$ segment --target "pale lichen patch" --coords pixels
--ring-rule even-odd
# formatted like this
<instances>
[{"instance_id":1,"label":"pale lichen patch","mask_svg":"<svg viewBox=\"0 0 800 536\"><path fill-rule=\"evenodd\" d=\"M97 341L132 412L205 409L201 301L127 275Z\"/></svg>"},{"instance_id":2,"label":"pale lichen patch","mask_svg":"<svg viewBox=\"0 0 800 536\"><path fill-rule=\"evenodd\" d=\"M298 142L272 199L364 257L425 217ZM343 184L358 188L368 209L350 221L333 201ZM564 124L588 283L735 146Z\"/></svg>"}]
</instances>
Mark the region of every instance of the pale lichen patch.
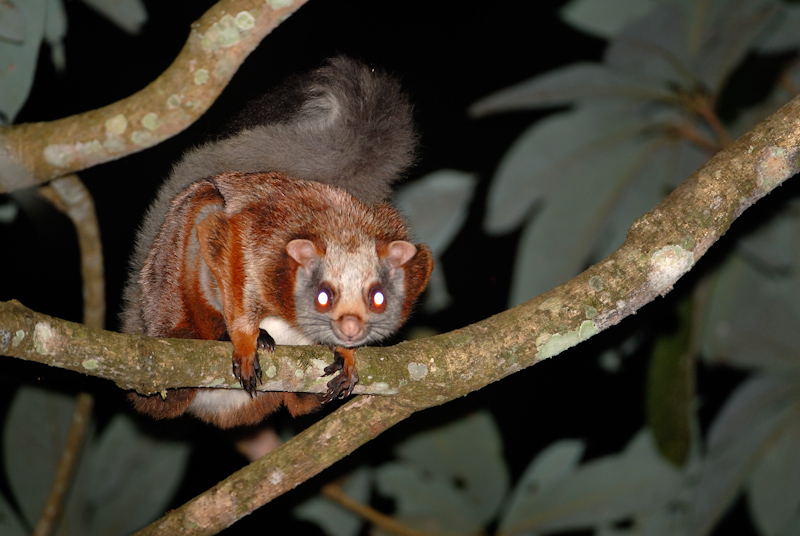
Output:
<instances>
[{"instance_id":1,"label":"pale lichen patch","mask_svg":"<svg viewBox=\"0 0 800 536\"><path fill-rule=\"evenodd\" d=\"M413 362L408 364L407 369L408 369L410 378L415 381L420 381L426 377L429 371L427 366L423 363L415 363Z\"/></svg>"},{"instance_id":2,"label":"pale lichen patch","mask_svg":"<svg viewBox=\"0 0 800 536\"><path fill-rule=\"evenodd\" d=\"M181 107L182 97L177 94L171 94L167 99L166 103L168 109L175 109Z\"/></svg>"},{"instance_id":3,"label":"pale lichen patch","mask_svg":"<svg viewBox=\"0 0 800 536\"><path fill-rule=\"evenodd\" d=\"M160 125L160 121L158 115L153 112L145 114L141 121L141 123L147 130L152 131L156 130Z\"/></svg>"},{"instance_id":4,"label":"pale lichen patch","mask_svg":"<svg viewBox=\"0 0 800 536\"><path fill-rule=\"evenodd\" d=\"M293 4L293 0L268 0L267 4L268 3L272 9L280 9L288 7Z\"/></svg>"},{"instance_id":5,"label":"pale lichen patch","mask_svg":"<svg viewBox=\"0 0 800 536\"><path fill-rule=\"evenodd\" d=\"M34 347L37 353L45 355L49 353L49 344L54 335L51 326L45 322L40 322L35 325L33 339Z\"/></svg>"},{"instance_id":6,"label":"pale lichen patch","mask_svg":"<svg viewBox=\"0 0 800 536\"><path fill-rule=\"evenodd\" d=\"M194 74L193 79L194 85L202 85L208 82L209 78L209 71L206 69L198 69Z\"/></svg>"},{"instance_id":7,"label":"pale lichen patch","mask_svg":"<svg viewBox=\"0 0 800 536\"><path fill-rule=\"evenodd\" d=\"M156 142L156 138L151 132L144 130L135 130L131 135L131 141L135 144L142 147L148 147L154 145Z\"/></svg>"},{"instance_id":8,"label":"pale lichen patch","mask_svg":"<svg viewBox=\"0 0 800 536\"><path fill-rule=\"evenodd\" d=\"M118 114L105 121L105 133L106 137L117 136L121 136L126 131L128 124L127 119L124 114Z\"/></svg>"},{"instance_id":9,"label":"pale lichen patch","mask_svg":"<svg viewBox=\"0 0 800 536\"><path fill-rule=\"evenodd\" d=\"M235 18L237 26L242 30L248 30L252 29L255 25L255 19L252 14L247 11L241 11Z\"/></svg>"},{"instance_id":10,"label":"pale lichen patch","mask_svg":"<svg viewBox=\"0 0 800 536\"><path fill-rule=\"evenodd\" d=\"M662 294L662 295L669 291L677 280L690 270L694 263L694 254L690 251L686 250L680 246L672 245L660 249L651 256L647 283L650 289Z\"/></svg>"},{"instance_id":11,"label":"pale lichen patch","mask_svg":"<svg viewBox=\"0 0 800 536\"><path fill-rule=\"evenodd\" d=\"M12 347L16 348L22 342L26 335L24 331L23 330L20 330L16 331L14 336L12 340Z\"/></svg>"},{"instance_id":12,"label":"pale lichen patch","mask_svg":"<svg viewBox=\"0 0 800 536\"><path fill-rule=\"evenodd\" d=\"M116 136L112 136L105 139L103 143L104 148L111 154L120 152L125 149L125 143L122 137Z\"/></svg>"},{"instance_id":13,"label":"pale lichen patch","mask_svg":"<svg viewBox=\"0 0 800 536\"><path fill-rule=\"evenodd\" d=\"M554 334L545 339L541 336L537 339L538 359L545 359L555 356L568 349L589 338L599 332L593 321L589 320L585 320L581 324L578 330L574 330L563 333ZM539 345L540 340L545 341Z\"/></svg>"},{"instance_id":14,"label":"pale lichen patch","mask_svg":"<svg viewBox=\"0 0 800 536\"><path fill-rule=\"evenodd\" d=\"M99 364L98 360L90 358L85 360L81 363L84 368L88 370L94 370L98 368Z\"/></svg>"},{"instance_id":15,"label":"pale lichen patch","mask_svg":"<svg viewBox=\"0 0 800 536\"><path fill-rule=\"evenodd\" d=\"M589 283L590 289L591 288L596 291L601 291L604 287L603 283L603 279L599 276L592 276L589 280L588 285Z\"/></svg>"},{"instance_id":16,"label":"pale lichen patch","mask_svg":"<svg viewBox=\"0 0 800 536\"><path fill-rule=\"evenodd\" d=\"M89 160L96 159L98 155L103 155L105 152L102 144L96 140L88 142L77 142L73 144L53 144L46 146L43 150L44 159L50 164L56 167L67 167L80 160Z\"/></svg>"},{"instance_id":17,"label":"pale lichen patch","mask_svg":"<svg viewBox=\"0 0 800 536\"><path fill-rule=\"evenodd\" d=\"M796 173L797 169L796 154L783 147L770 147L763 150L763 155L757 165L757 184L759 189L763 192L769 192L782 182Z\"/></svg>"},{"instance_id":18,"label":"pale lichen patch","mask_svg":"<svg viewBox=\"0 0 800 536\"><path fill-rule=\"evenodd\" d=\"M205 50L212 51L232 46L236 44L241 40L240 29L235 18L229 14L226 14L218 21L213 24L202 38L201 42L202 46Z\"/></svg>"},{"instance_id":19,"label":"pale lichen patch","mask_svg":"<svg viewBox=\"0 0 800 536\"><path fill-rule=\"evenodd\" d=\"M265 370L265 374L266 374L268 378L273 378L277 376L277 369L274 364L270 364Z\"/></svg>"},{"instance_id":20,"label":"pale lichen patch","mask_svg":"<svg viewBox=\"0 0 800 536\"><path fill-rule=\"evenodd\" d=\"M285 477L285 473L279 468L275 468L268 476L268 481L273 485L278 485L282 482Z\"/></svg>"}]
</instances>

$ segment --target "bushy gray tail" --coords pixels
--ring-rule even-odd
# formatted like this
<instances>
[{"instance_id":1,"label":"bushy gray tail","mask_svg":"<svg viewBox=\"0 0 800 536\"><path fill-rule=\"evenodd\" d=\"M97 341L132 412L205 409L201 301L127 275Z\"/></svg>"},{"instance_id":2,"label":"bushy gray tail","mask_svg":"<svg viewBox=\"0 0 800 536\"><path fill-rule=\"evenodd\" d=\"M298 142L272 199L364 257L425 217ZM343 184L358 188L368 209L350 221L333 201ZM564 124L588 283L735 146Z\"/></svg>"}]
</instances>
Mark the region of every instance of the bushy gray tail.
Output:
<instances>
[{"instance_id":1,"label":"bushy gray tail","mask_svg":"<svg viewBox=\"0 0 800 536\"><path fill-rule=\"evenodd\" d=\"M395 79L348 58L337 57L330 60L326 66L291 80L278 89L251 103L229 126L220 140L206 144L187 153L172 171L170 182L177 182L181 188L194 180L222 171L262 172L279 171L298 178L328 183L344 188L364 202L371 203L383 200L390 194L391 186L413 161L416 141L410 104Z\"/></svg>"}]
</instances>

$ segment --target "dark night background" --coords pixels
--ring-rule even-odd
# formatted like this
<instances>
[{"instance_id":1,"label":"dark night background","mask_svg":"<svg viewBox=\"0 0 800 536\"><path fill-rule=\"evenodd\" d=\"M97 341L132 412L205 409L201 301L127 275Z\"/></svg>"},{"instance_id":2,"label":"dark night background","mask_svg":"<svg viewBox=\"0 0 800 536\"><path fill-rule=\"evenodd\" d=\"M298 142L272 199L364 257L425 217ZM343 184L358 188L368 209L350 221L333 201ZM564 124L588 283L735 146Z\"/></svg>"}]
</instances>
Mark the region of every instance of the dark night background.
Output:
<instances>
[{"instance_id":1,"label":"dark night background","mask_svg":"<svg viewBox=\"0 0 800 536\"><path fill-rule=\"evenodd\" d=\"M414 322L444 332L485 318L505 308L517 236L486 237L481 229L485 192L498 160L521 131L543 113L537 112L508 114L476 120L467 117L466 108L480 97L536 74L577 60L598 60L603 42L572 30L557 18L557 9L566 2L378 2L372 1L330 2L312 0L262 41L209 112L188 130L154 148L79 173L96 200L104 248L108 303L107 328L116 330L119 301L135 230L156 188L180 153L201 139L252 98L292 72L312 68L334 54L345 53L398 74L412 98L422 139L421 159L409 179L446 167L478 173L480 181L468 222L444 257L448 286L455 300L449 308L432 316L417 314ZM635 317L571 351L450 404L418 414L338 464L334 468L233 526L226 534L268 526L301 498L314 493L322 483L365 460L381 462L396 442L419 429L446 422L482 407L491 409L503 431L506 454L513 475L518 475L538 450L561 437L585 438L589 457L618 451L643 424L643 387L647 364L643 355L625 360L621 371L613 375L600 367L596 355L638 328L652 323L673 297L653 303ZM139 36L129 36L80 2L67 0L66 72L57 75L51 66L47 49L43 50L33 91L17 122L52 120L102 106L137 92L167 68L184 44L190 25L214 2L206 1L146 1L149 17ZM23 212L14 224L0 227L7 262L0 263L3 283L0 300L15 298L36 311L80 322L81 287L74 231L67 219L40 203L42 210L32 217ZM173 506L205 490L245 463L232 451L226 435L187 418L167 427L172 434L190 438L196 446L188 478ZM99 422L127 405L122 394L109 383L30 364L4 362L0 371L0 419L17 384L24 382L80 388L96 393ZM720 402L711 399L703 409L712 412ZM717 389L726 393L731 383L725 380Z\"/></svg>"}]
</instances>

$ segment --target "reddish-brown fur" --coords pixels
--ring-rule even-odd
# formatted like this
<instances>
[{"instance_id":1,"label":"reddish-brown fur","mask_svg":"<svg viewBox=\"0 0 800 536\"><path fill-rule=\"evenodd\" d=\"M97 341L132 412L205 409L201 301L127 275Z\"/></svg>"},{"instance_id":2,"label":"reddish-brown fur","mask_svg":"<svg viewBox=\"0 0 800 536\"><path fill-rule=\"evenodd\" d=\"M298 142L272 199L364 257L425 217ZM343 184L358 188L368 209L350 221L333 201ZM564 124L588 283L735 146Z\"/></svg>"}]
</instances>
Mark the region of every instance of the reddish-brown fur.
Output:
<instances>
[{"instance_id":1,"label":"reddish-brown fur","mask_svg":"<svg viewBox=\"0 0 800 536\"><path fill-rule=\"evenodd\" d=\"M294 303L295 279L299 264L286 253L286 243L296 239L309 239L324 253L326 244L335 239L347 246L371 241L382 255L391 242L411 240L401 216L388 204L365 205L339 188L316 182L293 179L278 173L244 173L228 172L193 183L174 198L165 220L148 255L139 278L145 334L154 336L219 340L227 333L233 345L233 368L245 388L252 391L253 398L235 409L193 410L196 416L221 427L255 424L284 404L294 416L315 410L323 400L322 396L290 393L256 392L258 323L265 317L279 317L300 330ZM415 256L403 266L405 292L397 328L406 319L430 275L433 263L429 249L419 244ZM194 389L170 390L165 399L158 395L146 397L131 395L138 410L160 418L176 417L187 410L198 392ZM342 370L329 386L328 400L349 391L357 380L353 350L341 348L339 367L330 366L329 371ZM208 299L209 290L217 282L222 305L222 314ZM211 284L201 281L205 265L213 276Z\"/></svg>"}]
</instances>

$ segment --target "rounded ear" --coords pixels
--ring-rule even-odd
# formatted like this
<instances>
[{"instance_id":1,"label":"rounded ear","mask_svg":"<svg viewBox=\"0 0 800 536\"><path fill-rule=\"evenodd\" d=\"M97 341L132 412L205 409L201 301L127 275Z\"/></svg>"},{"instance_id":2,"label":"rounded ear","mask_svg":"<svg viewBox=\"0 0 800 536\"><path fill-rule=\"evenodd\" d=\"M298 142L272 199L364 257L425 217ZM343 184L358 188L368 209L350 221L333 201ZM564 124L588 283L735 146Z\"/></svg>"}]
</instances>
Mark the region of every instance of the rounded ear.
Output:
<instances>
[{"instance_id":1,"label":"rounded ear","mask_svg":"<svg viewBox=\"0 0 800 536\"><path fill-rule=\"evenodd\" d=\"M307 239L296 239L287 243L285 248L289 256L302 266L308 269L311 263L320 257L321 255L312 241Z\"/></svg>"},{"instance_id":2,"label":"rounded ear","mask_svg":"<svg viewBox=\"0 0 800 536\"><path fill-rule=\"evenodd\" d=\"M412 243L405 241L392 241L387 247L386 252L383 257L384 262L392 269L400 267L404 265L410 260L412 259L417 252L417 248Z\"/></svg>"}]
</instances>

